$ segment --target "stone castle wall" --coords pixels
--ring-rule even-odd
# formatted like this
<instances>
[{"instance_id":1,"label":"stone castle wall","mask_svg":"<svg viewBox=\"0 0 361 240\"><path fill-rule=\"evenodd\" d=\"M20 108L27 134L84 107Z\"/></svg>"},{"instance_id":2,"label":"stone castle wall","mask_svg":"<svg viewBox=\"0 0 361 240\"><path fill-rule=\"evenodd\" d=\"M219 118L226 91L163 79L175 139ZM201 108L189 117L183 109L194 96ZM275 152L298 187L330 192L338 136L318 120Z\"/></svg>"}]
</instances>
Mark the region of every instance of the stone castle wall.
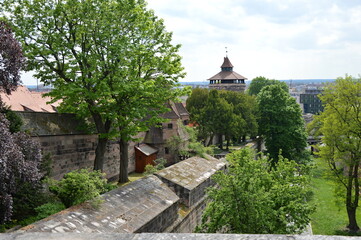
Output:
<instances>
[{"instance_id":1,"label":"stone castle wall","mask_svg":"<svg viewBox=\"0 0 361 240\"><path fill-rule=\"evenodd\" d=\"M51 177L58 180L63 177L63 175L73 170L84 168L88 168L92 169L93 167L95 156L95 151L97 143L97 135L87 135L77 134L75 135L54 135L33 137L40 143L43 155L50 154L52 172ZM104 171L108 179L115 179L119 173L119 161L120 157L119 148L119 144L115 141L109 141L106 148L104 167ZM131 172L135 171L135 155L134 150L135 142L130 142L128 149L129 159L128 172ZM137 137L141 137L143 133Z\"/></svg>"},{"instance_id":2,"label":"stone castle wall","mask_svg":"<svg viewBox=\"0 0 361 240\"><path fill-rule=\"evenodd\" d=\"M233 91L238 92L244 92L246 87L246 85L244 84L238 83L240 84L233 83L235 84L228 84L221 83L217 84L210 84L208 85L210 89L223 90Z\"/></svg>"},{"instance_id":3,"label":"stone castle wall","mask_svg":"<svg viewBox=\"0 0 361 240\"><path fill-rule=\"evenodd\" d=\"M224 169L225 164L224 160L197 158L192 158L176 164L180 168L169 167L166 172L176 178L168 180L175 182L180 187L189 188L189 195L185 196L178 192L174 192L173 185L168 185L169 181L165 182L161 180L167 179L166 175L161 179L154 175L142 178L125 186L115 189L101 196L105 201L100 204L99 208L93 209L90 203L86 202L69 208L23 228L18 232L37 232L60 233L76 232L85 233L131 233L154 232L175 232L180 233L189 232L193 232L196 226L200 223L205 203L204 183L209 184L211 176L218 170ZM191 182L185 184L181 178L182 173L187 172L183 167L190 164L197 164L193 167L198 171L194 171L187 179ZM202 193L202 196L197 196L198 201L186 206L184 202L189 202L189 197L197 193ZM178 169L184 169L180 173Z\"/></svg>"}]
</instances>

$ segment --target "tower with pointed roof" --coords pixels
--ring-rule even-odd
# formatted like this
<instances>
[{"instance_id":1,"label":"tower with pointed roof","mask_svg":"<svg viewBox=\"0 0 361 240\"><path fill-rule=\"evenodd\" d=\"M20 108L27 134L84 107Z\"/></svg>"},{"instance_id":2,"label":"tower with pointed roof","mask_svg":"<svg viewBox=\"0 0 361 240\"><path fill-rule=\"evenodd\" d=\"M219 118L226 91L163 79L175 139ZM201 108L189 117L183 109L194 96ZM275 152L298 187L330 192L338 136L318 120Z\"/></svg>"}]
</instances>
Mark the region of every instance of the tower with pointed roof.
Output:
<instances>
[{"instance_id":1,"label":"tower with pointed roof","mask_svg":"<svg viewBox=\"0 0 361 240\"><path fill-rule=\"evenodd\" d=\"M218 73L212 77L207 80L211 81L209 83L209 89L226 90L241 92L244 92L246 87L245 82L246 78L243 76L233 71L233 66L228 57L227 55L225 58L224 56L224 61L221 67L221 72Z\"/></svg>"}]
</instances>

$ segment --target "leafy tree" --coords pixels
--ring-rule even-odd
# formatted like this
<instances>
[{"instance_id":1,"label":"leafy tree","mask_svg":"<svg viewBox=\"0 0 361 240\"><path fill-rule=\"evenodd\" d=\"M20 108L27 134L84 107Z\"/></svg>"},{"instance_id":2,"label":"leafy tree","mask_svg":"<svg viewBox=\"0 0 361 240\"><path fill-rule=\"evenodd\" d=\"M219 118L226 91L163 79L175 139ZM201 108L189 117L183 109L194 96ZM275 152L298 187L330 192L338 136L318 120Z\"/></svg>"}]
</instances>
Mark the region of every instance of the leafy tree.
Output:
<instances>
[{"instance_id":1,"label":"leafy tree","mask_svg":"<svg viewBox=\"0 0 361 240\"><path fill-rule=\"evenodd\" d=\"M356 212L359 203L360 183L361 140L361 83L361 79L355 79L350 76L337 79L336 82L327 86L320 98L325 106L325 111L315 118L313 124L319 126L319 132L322 136L322 145L319 146L319 155L323 160L327 162L336 180L345 191L344 199L349 221L347 228L352 231L359 230L356 217Z\"/></svg>"},{"instance_id":2,"label":"leafy tree","mask_svg":"<svg viewBox=\"0 0 361 240\"><path fill-rule=\"evenodd\" d=\"M18 131L21 124L19 117L9 110L0 99L0 195L0 224L10 220L14 217L26 217L28 213L32 211L31 207L36 205L33 201L37 202L39 199L33 198L29 199L26 191L31 191L32 196L37 195L40 184L41 175L39 170L39 166L41 161L40 145L31 139L31 137ZM0 91L4 91L9 95L16 87L20 81L20 72L25 62L20 44L15 39L10 28L4 21L0 20L0 83L1 87Z\"/></svg>"},{"instance_id":3,"label":"leafy tree","mask_svg":"<svg viewBox=\"0 0 361 240\"><path fill-rule=\"evenodd\" d=\"M13 111L9 108L11 107L5 105L0 98L0 114L4 114L5 118L9 121L9 129L11 133L19 132L21 129L22 124L23 126L23 122L22 118Z\"/></svg>"},{"instance_id":4,"label":"leafy tree","mask_svg":"<svg viewBox=\"0 0 361 240\"><path fill-rule=\"evenodd\" d=\"M229 103L233 105L234 109L233 113L235 114L235 120L231 123L236 125L232 129L231 136L236 142L240 142L242 137L243 142L246 136L253 137L257 135L258 129L257 117L258 113L258 108L256 98L239 92L229 91L221 91L219 95Z\"/></svg>"},{"instance_id":5,"label":"leafy tree","mask_svg":"<svg viewBox=\"0 0 361 240\"><path fill-rule=\"evenodd\" d=\"M41 175L38 168L41 160L40 148L39 143L32 140L31 137L23 133L10 133L8 120L0 113L0 193L0 223L3 223L12 219L14 195L18 193L21 186L27 183L31 183L30 187L39 184L41 177Z\"/></svg>"},{"instance_id":6,"label":"leafy tree","mask_svg":"<svg viewBox=\"0 0 361 240\"><path fill-rule=\"evenodd\" d=\"M267 150L274 162L277 161L280 150L281 151L281 155L286 158L295 160L300 163L305 161L308 159L307 152L305 149L307 145L307 137L302 116L302 112L299 105L296 102L280 85L271 85L263 88L257 96L257 100L259 107L259 112L260 116L258 124L259 124L259 133L264 137Z\"/></svg>"},{"instance_id":7,"label":"leafy tree","mask_svg":"<svg viewBox=\"0 0 361 240\"><path fill-rule=\"evenodd\" d=\"M306 200L309 195L309 179L307 175L308 170L304 166L300 166L294 162L280 157L275 169L270 167L270 162L266 157L262 157L256 160L253 150L246 148L226 156L229 163L228 171L221 171L215 174L213 178L217 186L210 188L207 195L209 200L202 218L202 223L197 229L198 232L216 233L238 233L261 234L290 234L301 233L309 223L310 219L310 214L314 211L314 207L309 204Z\"/></svg>"},{"instance_id":8,"label":"leafy tree","mask_svg":"<svg viewBox=\"0 0 361 240\"><path fill-rule=\"evenodd\" d=\"M25 59L22 52L22 48L17 40L14 37L11 29L8 24L4 21L0 19L0 86L5 90L7 94L11 94L11 90L14 90L20 81L20 71L25 63Z\"/></svg>"},{"instance_id":9,"label":"leafy tree","mask_svg":"<svg viewBox=\"0 0 361 240\"><path fill-rule=\"evenodd\" d=\"M277 80L273 80L266 78L262 76L258 76L260 77L257 77L252 80L248 89L248 94L251 95L256 95L261 91L263 87L271 85L280 85L282 88L283 89L288 92L288 87L286 83Z\"/></svg>"},{"instance_id":10,"label":"leafy tree","mask_svg":"<svg viewBox=\"0 0 361 240\"><path fill-rule=\"evenodd\" d=\"M198 125L197 128L201 139L212 138L212 136L216 134L225 136L227 141L227 149L231 139L237 142L244 140L246 136L255 136L257 132L257 105L254 97L249 96L242 93L230 91L220 91L214 90L210 91L198 88L193 90L192 95L187 100L187 109L190 113L191 120L195 121Z\"/></svg>"},{"instance_id":11,"label":"leafy tree","mask_svg":"<svg viewBox=\"0 0 361 240\"><path fill-rule=\"evenodd\" d=\"M172 34L166 31L162 20L157 19L153 11L146 10L146 4L144 0L116 0L112 1L104 0L5 0L6 9L10 13L16 30L16 34L24 44L24 51L29 60L29 67L37 72L35 76L45 83L53 85L54 89L49 95L55 100L63 99L59 110L76 114L84 118L91 116L99 134L94 169L103 170L104 155L107 143L110 138L118 138L121 149L120 174L119 182L128 182L127 168L128 164L128 141L139 132L159 122L158 114L167 111L163 103L170 99L175 99L181 92L175 88L178 78L185 76L180 62L181 58L177 53L180 46L171 44Z\"/></svg>"},{"instance_id":12,"label":"leafy tree","mask_svg":"<svg viewBox=\"0 0 361 240\"><path fill-rule=\"evenodd\" d=\"M199 124L205 127L207 132L208 132L211 140L215 136L222 138L222 136L228 134L230 130L229 127L233 120L234 115L233 114L233 106L224 99L219 96L219 90L210 90L208 98L205 106L202 110ZM223 142L220 138L220 148L223 149Z\"/></svg>"}]
</instances>

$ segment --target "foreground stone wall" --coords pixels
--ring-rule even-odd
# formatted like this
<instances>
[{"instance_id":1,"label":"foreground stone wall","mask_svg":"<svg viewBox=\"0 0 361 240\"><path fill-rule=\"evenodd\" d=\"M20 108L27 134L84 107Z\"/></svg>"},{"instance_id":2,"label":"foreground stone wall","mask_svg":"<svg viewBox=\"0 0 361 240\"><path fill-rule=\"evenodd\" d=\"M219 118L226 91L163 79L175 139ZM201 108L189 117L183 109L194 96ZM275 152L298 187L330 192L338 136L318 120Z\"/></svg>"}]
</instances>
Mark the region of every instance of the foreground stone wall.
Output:
<instances>
[{"instance_id":1,"label":"foreground stone wall","mask_svg":"<svg viewBox=\"0 0 361 240\"><path fill-rule=\"evenodd\" d=\"M149 176L129 184L125 186L111 191L103 195L104 202L97 208L92 207L90 203L85 203L71 207L49 217L27 226L18 231L37 232L62 233L68 232L91 233L109 233L113 232L122 233L153 232L162 232L176 220L177 216L179 198L163 183L156 176Z\"/></svg>"},{"instance_id":2,"label":"foreground stone wall","mask_svg":"<svg viewBox=\"0 0 361 240\"><path fill-rule=\"evenodd\" d=\"M95 233L91 234L87 233L65 233L61 234L57 233L52 234L50 233L14 233L12 234L0 234L0 239L3 240L70 240L349 240L360 239L360 237L332 236L328 236L314 235L310 236L294 235L263 235L241 234L193 234L191 233L181 234L167 233L169 234L159 233L128 234L112 233Z\"/></svg>"},{"instance_id":3,"label":"foreground stone wall","mask_svg":"<svg viewBox=\"0 0 361 240\"><path fill-rule=\"evenodd\" d=\"M213 184L210 177L217 171L225 168L225 161L214 158L208 155L207 158L196 157L192 157L157 172L156 175L162 179L181 199L182 203L184 203L187 207L191 207L204 198L206 189Z\"/></svg>"},{"instance_id":4,"label":"foreground stone wall","mask_svg":"<svg viewBox=\"0 0 361 240\"><path fill-rule=\"evenodd\" d=\"M217 170L223 169L225 165L224 161L209 157L209 159L195 157L183 161L163 170L161 179L154 175L143 178L102 195L104 202L99 205L99 208L95 208L88 202L66 209L54 215L25 227L19 230L21 232L44 232L61 233L70 232L93 233L108 233L112 232L123 233L162 232L193 232L196 226L200 223L203 210L205 206L205 186L209 186L212 184L211 177ZM175 179L166 180L170 176Z\"/></svg>"}]
</instances>

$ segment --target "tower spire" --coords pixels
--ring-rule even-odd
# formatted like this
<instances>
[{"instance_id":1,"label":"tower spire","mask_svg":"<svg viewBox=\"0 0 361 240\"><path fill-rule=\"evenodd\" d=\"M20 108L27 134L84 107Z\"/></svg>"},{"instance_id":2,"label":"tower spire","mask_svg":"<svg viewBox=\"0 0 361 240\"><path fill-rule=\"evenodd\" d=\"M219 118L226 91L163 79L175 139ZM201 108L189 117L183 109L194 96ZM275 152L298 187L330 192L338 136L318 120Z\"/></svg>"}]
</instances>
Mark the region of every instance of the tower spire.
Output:
<instances>
[{"instance_id":1,"label":"tower spire","mask_svg":"<svg viewBox=\"0 0 361 240\"><path fill-rule=\"evenodd\" d=\"M228 57L228 49L229 48L225 47L226 51L226 57Z\"/></svg>"}]
</instances>

